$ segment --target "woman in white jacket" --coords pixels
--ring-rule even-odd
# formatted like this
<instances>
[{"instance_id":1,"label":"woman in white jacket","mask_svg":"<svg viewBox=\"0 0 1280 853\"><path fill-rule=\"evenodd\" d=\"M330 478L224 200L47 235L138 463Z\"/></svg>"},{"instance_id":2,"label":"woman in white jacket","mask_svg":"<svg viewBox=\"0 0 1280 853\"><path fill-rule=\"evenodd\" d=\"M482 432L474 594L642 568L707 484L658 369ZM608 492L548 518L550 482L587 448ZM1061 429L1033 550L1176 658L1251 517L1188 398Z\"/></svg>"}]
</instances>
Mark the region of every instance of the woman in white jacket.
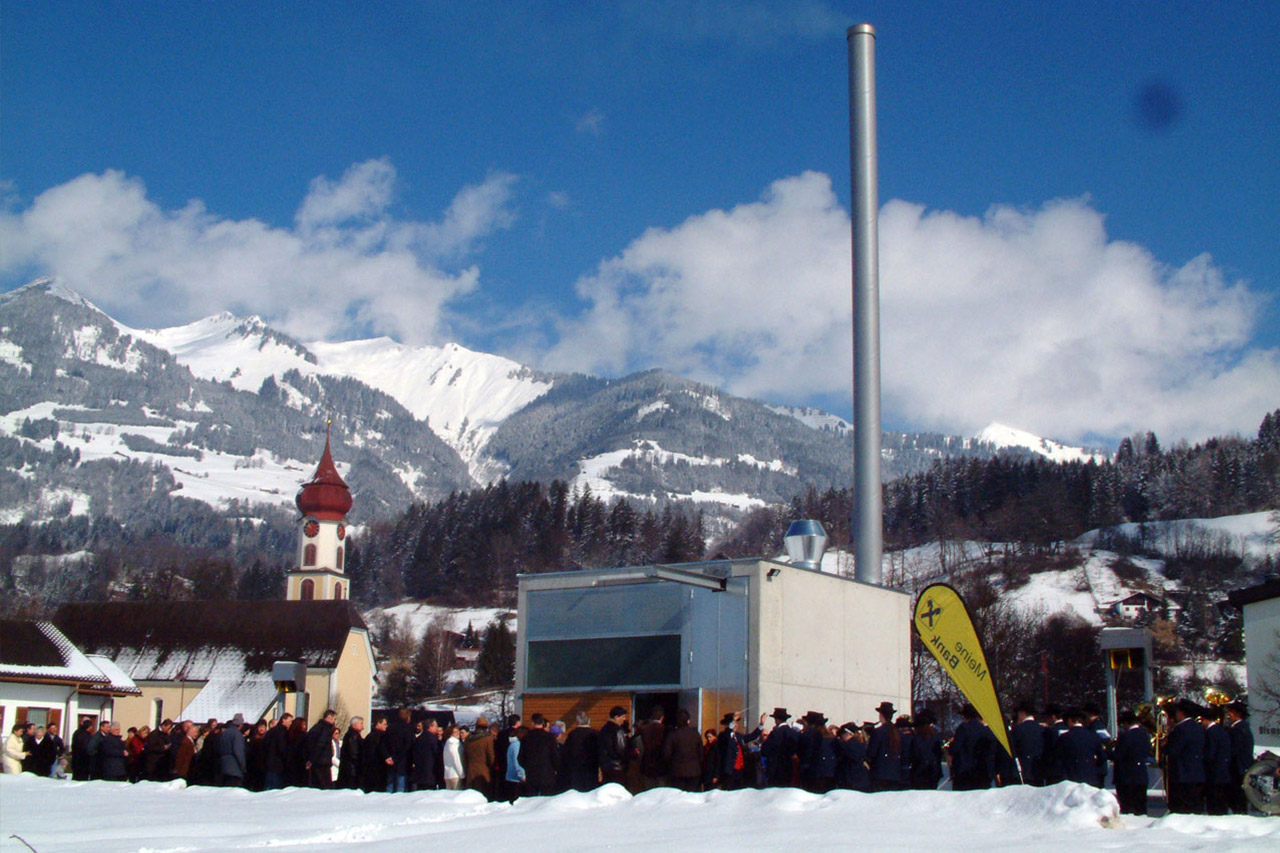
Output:
<instances>
[{"instance_id":1,"label":"woman in white jacket","mask_svg":"<svg viewBox=\"0 0 1280 853\"><path fill-rule=\"evenodd\" d=\"M447 731L447 736L443 748L443 775L445 788L449 790L457 790L461 789L465 773L463 764L462 747L457 725L450 725Z\"/></svg>"},{"instance_id":2,"label":"woman in white jacket","mask_svg":"<svg viewBox=\"0 0 1280 853\"><path fill-rule=\"evenodd\" d=\"M30 755L24 748L23 735L25 731L25 724L19 723L14 726L10 735L5 739L3 752L2 769L4 774L18 774L22 772L22 762Z\"/></svg>"}]
</instances>

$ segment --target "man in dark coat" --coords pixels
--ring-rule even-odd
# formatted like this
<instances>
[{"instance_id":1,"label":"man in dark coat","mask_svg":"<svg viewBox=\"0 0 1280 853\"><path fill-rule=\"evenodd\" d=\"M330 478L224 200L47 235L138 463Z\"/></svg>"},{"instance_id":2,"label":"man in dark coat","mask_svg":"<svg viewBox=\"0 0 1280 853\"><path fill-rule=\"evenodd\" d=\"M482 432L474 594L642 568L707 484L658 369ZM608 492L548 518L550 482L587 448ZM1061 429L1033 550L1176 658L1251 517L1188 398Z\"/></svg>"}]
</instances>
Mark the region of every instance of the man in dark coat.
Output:
<instances>
[{"instance_id":1,"label":"man in dark coat","mask_svg":"<svg viewBox=\"0 0 1280 853\"><path fill-rule=\"evenodd\" d=\"M1169 810L1174 813L1200 813L1203 809L1205 779L1205 732L1195 719L1201 709L1192 700L1182 699L1174 706L1172 712L1174 724L1168 733L1165 751L1168 778Z\"/></svg>"},{"instance_id":2,"label":"man in dark coat","mask_svg":"<svg viewBox=\"0 0 1280 853\"><path fill-rule=\"evenodd\" d=\"M392 761L386 740L386 733L390 723L386 717L381 717L376 720L372 730L362 743L361 787L366 793L387 791L388 786L388 776Z\"/></svg>"},{"instance_id":3,"label":"man in dark coat","mask_svg":"<svg viewBox=\"0 0 1280 853\"><path fill-rule=\"evenodd\" d=\"M285 713L268 731L264 738L262 748L265 754L265 769L264 786L266 790L275 790L283 787L287 765L289 746L288 732L293 720L293 714Z\"/></svg>"},{"instance_id":4,"label":"man in dark coat","mask_svg":"<svg viewBox=\"0 0 1280 853\"><path fill-rule=\"evenodd\" d=\"M332 766L334 754L333 737L337 715L335 710L328 709L317 723L308 731L305 744L308 781L311 787L322 789L329 789L333 788Z\"/></svg>"},{"instance_id":5,"label":"man in dark coat","mask_svg":"<svg viewBox=\"0 0 1280 853\"><path fill-rule=\"evenodd\" d=\"M404 792L408 789L409 773L411 767L414 732L411 723L411 712L406 709L401 709L394 720L390 721L383 739L385 749L392 760L387 772L387 793Z\"/></svg>"},{"instance_id":6,"label":"man in dark coat","mask_svg":"<svg viewBox=\"0 0 1280 853\"><path fill-rule=\"evenodd\" d=\"M1119 733L1112 752L1113 770L1113 780L1121 812L1126 814L1145 815L1147 810L1148 770L1151 754L1151 735L1138 722L1136 715L1131 711L1124 711L1118 717Z\"/></svg>"},{"instance_id":7,"label":"man in dark coat","mask_svg":"<svg viewBox=\"0 0 1280 853\"><path fill-rule=\"evenodd\" d=\"M101 763L102 758L100 750L102 742L110 733L110 722L105 720L99 720L97 731L91 737L88 750L91 764L90 778L96 779L103 778Z\"/></svg>"},{"instance_id":8,"label":"man in dark coat","mask_svg":"<svg viewBox=\"0 0 1280 853\"><path fill-rule=\"evenodd\" d=\"M1042 763L1045 747L1045 731L1043 726L1036 720L1032 706L1024 702L1016 709L1017 721L1011 732L1011 743L1020 773L1021 783L1038 787L1043 784Z\"/></svg>"},{"instance_id":9,"label":"man in dark coat","mask_svg":"<svg viewBox=\"0 0 1280 853\"><path fill-rule=\"evenodd\" d=\"M59 735L57 723L50 723L46 729L44 739L40 741L37 748L38 752L37 771L40 776L49 776L53 774L53 770L58 760L65 751L63 742Z\"/></svg>"},{"instance_id":10,"label":"man in dark coat","mask_svg":"<svg viewBox=\"0 0 1280 853\"><path fill-rule=\"evenodd\" d=\"M1105 761L1105 748L1101 739L1094 730L1084 725L1085 713L1079 710L1071 710L1066 717L1068 728L1058 740L1059 755L1065 779L1075 782L1097 785L1098 776L1097 765L1099 761Z\"/></svg>"},{"instance_id":11,"label":"man in dark coat","mask_svg":"<svg viewBox=\"0 0 1280 853\"><path fill-rule=\"evenodd\" d=\"M1061 714L1061 709L1056 705L1047 705L1043 716L1045 741L1041 761L1041 776L1045 785L1052 785L1062 781L1064 777L1058 752L1058 739L1067 730L1067 725Z\"/></svg>"},{"instance_id":12,"label":"man in dark coat","mask_svg":"<svg viewBox=\"0 0 1280 853\"><path fill-rule=\"evenodd\" d=\"M173 772L174 778L180 778L189 781L192 775L192 768L196 752L195 742L196 726L191 720L185 720L177 728L180 735L180 740L174 754L173 765Z\"/></svg>"},{"instance_id":13,"label":"man in dark coat","mask_svg":"<svg viewBox=\"0 0 1280 853\"><path fill-rule=\"evenodd\" d=\"M880 719L871 734L867 747L867 753L873 790L880 791L900 789L905 787L906 776L903 765L902 737L893 720L895 709L892 703L884 701L875 709Z\"/></svg>"},{"instance_id":14,"label":"man in dark coat","mask_svg":"<svg viewBox=\"0 0 1280 853\"><path fill-rule=\"evenodd\" d=\"M961 707L962 723L957 727L949 748L953 790L973 790L990 788L994 777L995 752L1000 746L993 733L981 719L975 707L968 702Z\"/></svg>"},{"instance_id":15,"label":"man in dark coat","mask_svg":"<svg viewBox=\"0 0 1280 853\"><path fill-rule=\"evenodd\" d=\"M859 727L854 722L848 722L840 726L835 783L841 789L868 792L872 791L870 774L867 765L867 752L866 745L859 736Z\"/></svg>"},{"instance_id":16,"label":"man in dark coat","mask_svg":"<svg viewBox=\"0 0 1280 853\"><path fill-rule=\"evenodd\" d=\"M127 749L121 734L121 728L119 723L110 724L110 728L102 737L98 749L100 772L100 778L105 781L126 781L128 777Z\"/></svg>"},{"instance_id":17,"label":"man in dark coat","mask_svg":"<svg viewBox=\"0 0 1280 853\"><path fill-rule=\"evenodd\" d=\"M681 790L693 792L700 789L702 770L702 743L697 728L693 727L690 713L684 709L679 709L676 716L676 728L667 734L663 746L664 754L672 785Z\"/></svg>"},{"instance_id":18,"label":"man in dark coat","mask_svg":"<svg viewBox=\"0 0 1280 853\"><path fill-rule=\"evenodd\" d=\"M1254 762L1254 740L1248 720L1248 707L1243 701L1236 700L1225 707L1229 725L1228 730L1231 743L1231 770L1234 783L1229 790L1228 805L1232 812L1239 814L1248 814L1248 802L1243 789L1243 778Z\"/></svg>"},{"instance_id":19,"label":"man in dark coat","mask_svg":"<svg viewBox=\"0 0 1280 853\"><path fill-rule=\"evenodd\" d=\"M415 791L439 789L443 780L443 749L439 738L440 730L438 721L434 718L428 718L413 741L411 751L411 789Z\"/></svg>"},{"instance_id":20,"label":"man in dark coat","mask_svg":"<svg viewBox=\"0 0 1280 853\"><path fill-rule=\"evenodd\" d=\"M1206 737L1205 744L1205 812L1210 815L1224 815L1228 813L1228 802L1233 781L1231 766L1231 745L1230 734L1220 721L1221 711L1217 708L1208 708L1203 716ZM1234 779L1235 787L1241 784L1240 779Z\"/></svg>"},{"instance_id":21,"label":"man in dark coat","mask_svg":"<svg viewBox=\"0 0 1280 853\"><path fill-rule=\"evenodd\" d=\"M364 721L362 717L356 716L351 719L348 730L343 737L339 754L339 762L338 787L345 789L359 789L361 785L363 735Z\"/></svg>"},{"instance_id":22,"label":"man in dark coat","mask_svg":"<svg viewBox=\"0 0 1280 853\"><path fill-rule=\"evenodd\" d=\"M765 765L765 786L770 787L788 787L794 784L795 774L795 761L800 743L800 734L786 722L791 716L785 707L776 707L770 716L774 721L774 725L761 745L760 752Z\"/></svg>"},{"instance_id":23,"label":"man in dark coat","mask_svg":"<svg viewBox=\"0 0 1280 853\"><path fill-rule=\"evenodd\" d=\"M173 727L173 722L169 719L165 719L157 730L150 732L146 739L143 752L144 769L145 779L152 781L164 781L170 778L171 774L168 757L169 751L170 733Z\"/></svg>"},{"instance_id":24,"label":"man in dark coat","mask_svg":"<svg viewBox=\"0 0 1280 853\"><path fill-rule=\"evenodd\" d=\"M79 726L72 736L71 743L71 756L72 778L77 781L86 781L90 779L92 764L92 759L90 751L90 743L93 737L93 719L86 718L82 720Z\"/></svg>"},{"instance_id":25,"label":"man in dark coat","mask_svg":"<svg viewBox=\"0 0 1280 853\"><path fill-rule=\"evenodd\" d=\"M599 733L590 727L590 717L583 711L578 711L576 718L576 725L567 735L562 749L563 764L571 788L578 791L591 791L599 785Z\"/></svg>"},{"instance_id":26,"label":"man in dark coat","mask_svg":"<svg viewBox=\"0 0 1280 853\"><path fill-rule=\"evenodd\" d=\"M715 755L716 759L714 784L723 790L735 790L742 787L747 780L744 774L746 768L747 744L760 737L762 729L758 727L747 735L739 732L742 722L741 713L726 713L720 722L724 726L715 743ZM810 712L810 717L822 717L816 712ZM833 762L832 771L834 776L834 755L832 755ZM817 767L816 757L813 767ZM768 717L762 715L762 721Z\"/></svg>"},{"instance_id":27,"label":"man in dark coat","mask_svg":"<svg viewBox=\"0 0 1280 853\"><path fill-rule=\"evenodd\" d=\"M666 736L665 711L660 705L655 705L650 714L650 719L639 727L641 749L640 764L640 773L644 790L665 786L668 773L663 745Z\"/></svg>"},{"instance_id":28,"label":"man in dark coat","mask_svg":"<svg viewBox=\"0 0 1280 853\"><path fill-rule=\"evenodd\" d=\"M628 763L627 736L622 726L627 722L629 712L621 706L614 706L609 713L609 720L602 727L599 734L599 762L601 776L604 783L626 784L626 768Z\"/></svg>"},{"instance_id":29,"label":"man in dark coat","mask_svg":"<svg viewBox=\"0 0 1280 853\"><path fill-rule=\"evenodd\" d=\"M520 742L518 754L519 765L525 770L525 792L531 796L542 796L556 793L557 777L560 766L559 744L547 728L547 721L541 713L534 713L531 717L532 726Z\"/></svg>"}]
</instances>

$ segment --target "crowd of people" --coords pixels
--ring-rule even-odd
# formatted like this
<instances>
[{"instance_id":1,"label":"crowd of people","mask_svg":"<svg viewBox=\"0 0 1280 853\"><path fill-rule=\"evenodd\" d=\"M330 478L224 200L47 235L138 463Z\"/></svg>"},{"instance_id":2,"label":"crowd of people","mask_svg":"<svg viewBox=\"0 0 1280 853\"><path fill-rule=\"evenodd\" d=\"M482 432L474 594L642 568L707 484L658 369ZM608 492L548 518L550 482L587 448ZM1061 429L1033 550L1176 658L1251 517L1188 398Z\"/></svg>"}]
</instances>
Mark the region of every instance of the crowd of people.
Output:
<instances>
[{"instance_id":1,"label":"crowd of people","mask_svg":"<svg viewBox=\"0 0 1280 853\"><path fill-rule=\"evenodd\" d=\"M163 722L154 731L145 726L122 733L119 723L83 721L66 750L55 726L16 725L4 746L4 771L123 781L184 779L189 783L266 790L295 786L393 792L468 788L503 802L618 783L634 793L665 785L687 791L752 787L799 787L814 793L843 789L867 792L938 788L946 772L955 791L1016 784L1043 786L1067 780L1105 787L1110 774L1123 812L1145 814L1155 738L1130 710L1119 715L1120 732L1113 740L1094 705L1065 711L1049 705L1039 719L1030 705L1021 705L1009 733L1010 755L971 704L965 704L951 739L943 741L935 714L926 707L900 716L887 700L876 707L877 722L834 724L814 710L794 720L785 708L776 708L748 732L739 713L725 714L718 727L701 733L683 708L670 721L660 706L633 726L628 709L616 705L598 730L584 711L576 714L572 728L534 712L527 721L511 714L496 734L483 716L470 729L429 718L415 722L408 709L378 719L367 732L364 719L354 716L341 734L331 709L312 727L290 714L250 725L239 715L224 723ZM1253 759L1253 740L1243 702L1205 708L1185 699L1171 706L1171 726L1159 742L1170 812L1248 813L1241 782Z\"/></svg>"}]
</instances>

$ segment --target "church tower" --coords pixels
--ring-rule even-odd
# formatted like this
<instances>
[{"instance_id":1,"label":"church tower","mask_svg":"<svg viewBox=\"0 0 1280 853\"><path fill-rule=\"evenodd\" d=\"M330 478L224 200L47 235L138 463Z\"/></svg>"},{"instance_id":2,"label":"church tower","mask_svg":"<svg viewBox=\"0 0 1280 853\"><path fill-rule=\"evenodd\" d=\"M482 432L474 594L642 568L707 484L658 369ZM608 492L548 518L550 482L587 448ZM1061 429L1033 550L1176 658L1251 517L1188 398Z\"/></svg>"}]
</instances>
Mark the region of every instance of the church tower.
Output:
<instances>
[{"instance_id":1,"label":"church tower","mask_svg":"<svg viewBox=\"0 0 1280 853\"><path fill-rule=\"evenodd\" d=\"M311 480L304 484L296 498L296 504L301 514L298 524L298 543L294 569L287 574L286 600L335 600L349 597L349 582L344 572L346 541L345 516L352 506L353 500L348 487L339 474L331 456L328 431L326 431L326 442L321 460Z\"/></svg>"}]
</instances>

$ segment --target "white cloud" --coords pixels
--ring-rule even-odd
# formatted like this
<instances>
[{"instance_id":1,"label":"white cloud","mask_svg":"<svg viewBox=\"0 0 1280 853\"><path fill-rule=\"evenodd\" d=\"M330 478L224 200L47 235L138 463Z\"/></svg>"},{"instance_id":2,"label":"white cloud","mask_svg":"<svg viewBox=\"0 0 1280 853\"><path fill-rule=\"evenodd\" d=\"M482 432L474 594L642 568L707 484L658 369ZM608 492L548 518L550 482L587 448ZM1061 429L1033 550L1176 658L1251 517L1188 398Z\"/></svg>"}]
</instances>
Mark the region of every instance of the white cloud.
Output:
<instances>
[{"instance_id":1,"label":"white cloud","mask_svg":"<svg viewBox=\"0 0 1280 853\"><path fill-rule=\"evenodd\" d=\"M510 224L513 176L498 172L477 185L462 188L439 222L400 221L389 213L396 180L395 168L385 159L355 164L337 181L316 177L298 210L293 228L274 227L253 219L231 221L208 212L197 200L178 210L166 210L149 200L143 182L117 171L84 175L39 194L27 209L0 212L0 241L4 246L0 275L35 269L54 275L131 324L158 326L186 321L227 308L261 314L284 330L307 339L339 335L354 325L415 343L439 339L447 324L446 303L478 286L476 267L446 268L446 263L467 256L484 237Z\"/></svg>"},{"instance_id":2,"label":"white cloud","mask_svg":"<svg viewBox=\"0 0 1280 853\"><path fill-rule=\"evenodd\" d=\"M576 120L575 127L576 132L599 137L604 134L606 117L604 113L597 109L593 108Z\"/></svg>"},{"instance_id":3,"label":"white cloud","mask_svg":"<svg viewBox=\"0 0 1280 853\"><path fill-rule=\"evenodd\" d=\"M886 411L921 427L972 432L994 419L1063 439L1077 440L1091 433L1118 437L1140 428L1192 439L1235 429L1251 434L1280 387L1280 353L1250 345L1259 297L1243 283L1229 283L1206 255L1175 269L1161 264L1140 246L1107 238L1102 215L1081 200L1064 200L1028 211L996 206L980 219L895 201L885 204L880 221L883 391ZM802 400L812 394L847 394L851 384L849 221L824 174L807 173L775 182L758 202L701 214L672 229L651 229L577 283L587 307L581 316L565 323L546 363L552 367L615 373L658 365L744 394Z\"/></svg>"}]
</instances>

